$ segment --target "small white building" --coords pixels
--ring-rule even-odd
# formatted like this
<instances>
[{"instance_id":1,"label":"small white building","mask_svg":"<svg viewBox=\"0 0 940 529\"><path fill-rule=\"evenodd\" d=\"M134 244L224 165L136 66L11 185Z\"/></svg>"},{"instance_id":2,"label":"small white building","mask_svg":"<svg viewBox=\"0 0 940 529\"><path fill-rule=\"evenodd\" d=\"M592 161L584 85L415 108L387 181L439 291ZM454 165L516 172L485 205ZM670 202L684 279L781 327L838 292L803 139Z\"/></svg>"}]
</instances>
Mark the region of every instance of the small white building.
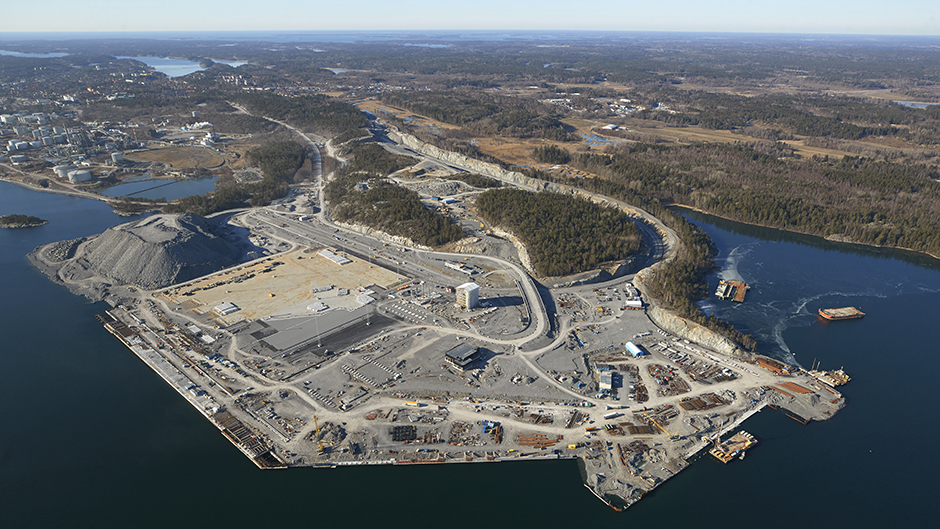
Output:
<instances>
[{"instance_id":1,"label":"small white building","mask_svg":"<svg viewBox=\"0 0 940 529\"><path fill-rule=\"evenodd\" d=\"M479 304L479 286L474 283L466 283L457 287L456 292L457 303L461 306L467 309L473 309Z\"/></svg>"},{"instance_id":2,"label":"small white building","mask_svg":"<svg viewBox=\"0 0 940 529\"><path fill-rule=\"evenodd\" d=\"M231 314L240 310L234 303L229 302L225 302L213 308L213 310L220 316L226 316Z\"/></svg>"}]
</instances>

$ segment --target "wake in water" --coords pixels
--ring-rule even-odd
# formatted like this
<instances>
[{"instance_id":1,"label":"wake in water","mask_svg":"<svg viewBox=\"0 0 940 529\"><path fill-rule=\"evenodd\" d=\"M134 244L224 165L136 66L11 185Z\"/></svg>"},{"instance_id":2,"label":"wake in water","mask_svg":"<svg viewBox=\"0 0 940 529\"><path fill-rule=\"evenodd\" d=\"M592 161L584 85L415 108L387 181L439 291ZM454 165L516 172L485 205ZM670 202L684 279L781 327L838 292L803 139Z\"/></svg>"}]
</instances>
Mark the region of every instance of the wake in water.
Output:
<instances>
[{"instance_id":1,"label":"wake in water","mask_svg":"<svg viewBox=\"0 0 940 529\"><path fill-rule=\"evenodd\" d=\"M699 303L700 310L707 315L713 313L756 339L758 352L798 366L797 354L787 345L784 335L789 328L810 326L816 323L818 307L853 305L852 298L885 298L900 291L903 285L878 278L853 277L838 281L813 273L813 268L788 266L787 259L757 258L753 256L766 255L770 242L752 241L735 247L716 263L722 268L716 275L719 279L744 281L751 287L743 304L713 298Z\"/></svg>"}]
</instances>

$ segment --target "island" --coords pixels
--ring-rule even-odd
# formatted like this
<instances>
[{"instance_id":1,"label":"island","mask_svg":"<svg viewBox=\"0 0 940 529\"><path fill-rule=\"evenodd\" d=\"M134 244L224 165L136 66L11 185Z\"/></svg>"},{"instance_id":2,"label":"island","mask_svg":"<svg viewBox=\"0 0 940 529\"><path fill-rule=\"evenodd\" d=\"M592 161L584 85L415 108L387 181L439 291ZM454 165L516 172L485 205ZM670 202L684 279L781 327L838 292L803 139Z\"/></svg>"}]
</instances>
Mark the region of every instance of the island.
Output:
<instances>
[{"instance_id":1,"label":"island","mask_svg":"<svg viewBox=\"0 0 940 529\"><path fill-rule=\"evenodd\" d=\"M25 228L42 226L48 223L48 221L34 216L15 214L0 216L0 228Z\"/></svg>"}]
</instances>

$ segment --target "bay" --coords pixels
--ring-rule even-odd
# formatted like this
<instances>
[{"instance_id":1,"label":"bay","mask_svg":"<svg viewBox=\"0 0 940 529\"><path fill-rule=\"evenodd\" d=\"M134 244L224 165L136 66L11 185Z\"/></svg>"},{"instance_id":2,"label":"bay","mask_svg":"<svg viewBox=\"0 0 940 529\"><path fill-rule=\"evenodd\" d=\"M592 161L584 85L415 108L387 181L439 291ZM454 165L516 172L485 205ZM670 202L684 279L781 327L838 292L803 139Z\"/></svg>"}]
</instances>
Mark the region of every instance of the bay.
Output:
<instances>
[{"instance_id":1,"label":"bay","mask_svg":"<svg viewBox=\"0 0 940 529\"><path fill-rule=\"evenodd\" d=\"M164 74L171 78L184 76L199 71L206 70L199 62L182 59L148 56L118 56L117 59L133 59L142 62L147 65ZM248 63L244 61L220 60L211 59L215 62L227 64L233 67L236 67Z\"/></svg>"},{"instance_id":2,"label":"bay","mask_svg":"<svg viewBox=\"0 0 940 529\"><path fill-rule=\"evenodd\" d=\"M125 196L137 198L174 200L180 198L208 193L216 188L214 177L177 180L159 180L151 179L133 180L129 179L123 183L104 190L100 194L111 197L118 197Z\"/></svg>"},{"instance_id":3,"label":"bay","mask_svg":"<svg viewBox=\"0 0 940 529\"><path fill-rule=\"evenodd\" d=\"M45 278L29 264L24 255L42 243L94 234L125 221L100 202L31 191L0 181L0 214L23 213L50 220L38 228L0 231L0 397L4 404L0 409L0 491L4 508L4 524L13 527L107 526L164 527L186 523L240 527L289 523L398 527L417 525L559 527L593 524L673 526L744 524L772 527L900 526L927 523L933 477L940 470L928 444L937 434L929 366L935 351L933 328L940 305L940 272L935 261L909 253L849 246L690 214L717 242L722 269L711 280L734 273L753 286L744 304L713 302L715 312L759 336L762 352L808 364L816 357L828 368L843 366L854 379L842 388L849 405L831 420L804 426L768 409L749 420L745 427L761 441L744 460L723 465L705 456L623 514L602 506L582 485L575 461L259 471L206 420L92 319L107 305L90 303ZM868 314L863 320L823 324L811 313L819 306L859 305Z\"/></svg>"}]
</instances>

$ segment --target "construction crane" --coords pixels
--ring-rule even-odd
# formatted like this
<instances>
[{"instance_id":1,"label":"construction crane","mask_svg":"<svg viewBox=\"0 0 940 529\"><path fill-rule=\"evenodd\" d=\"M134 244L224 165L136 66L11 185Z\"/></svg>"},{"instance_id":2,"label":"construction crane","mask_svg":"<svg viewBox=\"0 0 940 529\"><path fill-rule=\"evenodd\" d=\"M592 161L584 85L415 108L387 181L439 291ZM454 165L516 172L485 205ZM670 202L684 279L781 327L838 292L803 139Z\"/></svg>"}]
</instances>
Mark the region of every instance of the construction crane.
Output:
<instances>
[{"instance_id":1,"label":"construction crane","mask_svg":"<svg viewBox=\"0 0 940 529\"><path fill-rule=\"evenodd\" d=\"M662 425L652 417L645 411L641 412L661 430L668 435L670 439L674 439L678 438L678 432L675 434L670 434Z\"/></svg>"}]
</instances>

